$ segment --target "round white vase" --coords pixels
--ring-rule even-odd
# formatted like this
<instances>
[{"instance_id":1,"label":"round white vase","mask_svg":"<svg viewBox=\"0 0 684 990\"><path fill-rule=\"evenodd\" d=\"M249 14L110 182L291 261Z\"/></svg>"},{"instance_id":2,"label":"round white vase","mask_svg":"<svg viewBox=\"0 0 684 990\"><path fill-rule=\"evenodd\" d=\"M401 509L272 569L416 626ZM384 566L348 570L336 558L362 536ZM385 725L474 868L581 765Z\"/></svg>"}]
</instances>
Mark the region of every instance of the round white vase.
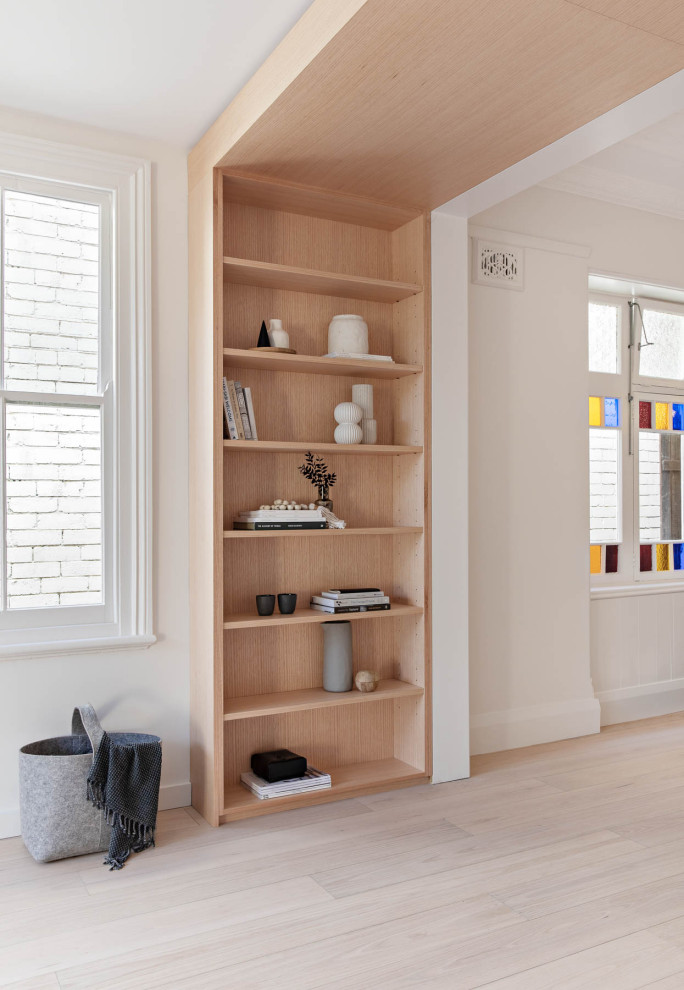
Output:
<instances>
[{"instance_id":1,"label":"round white vase","mask_svg":"<svg viewBox=\"0 0 684 990\"><path fill-rule=\"evenodd\" d=\"M360 444L362 440L363 434L362 429L359 425L351 423L341 423L336 428L334 432L334 439L337 444Z\"/></svg>"},{"instance_id":2,"label":"round white vase","mask_svg":"<svg viewBox=\"0 0 684 990\"><path fill-rule=\"evenodd\" d=\"M368 338L368 326L361 316L350 314L341 314L333 317L328 330L328 353L348 353L367 354L369 349Z\"/></svg>"},{"instance_id":3,"label":"round white vase","mask_svg":"<svg viewBox=\"0 0 684 990\"><path fill-rule=\"evenodd\" d=\"M271 346L280 348L289 349L289 335L283 328L281 319L271 319L269 325L269 337L271 342Z\"/></svg>"},{"instance_id":4,"label":"round white vase","mask_svg":"<svg viewBox=\"0 0 684 990\"><path fill-rule=\"evenodd\" d=\"M335 420L338 424L342 424L349 423L354 424L359 423L363 415L363 411L360 406L353 402L346 401L338 404L335 408L333 413Z\"/></svg>"}]
</instances>

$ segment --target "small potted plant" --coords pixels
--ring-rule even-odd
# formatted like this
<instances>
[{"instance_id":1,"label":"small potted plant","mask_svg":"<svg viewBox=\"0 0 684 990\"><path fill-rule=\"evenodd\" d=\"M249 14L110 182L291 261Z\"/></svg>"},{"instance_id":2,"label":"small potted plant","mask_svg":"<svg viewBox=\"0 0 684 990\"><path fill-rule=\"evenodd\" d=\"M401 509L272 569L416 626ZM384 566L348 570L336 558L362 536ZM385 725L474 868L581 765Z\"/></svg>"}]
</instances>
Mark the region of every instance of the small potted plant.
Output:
<instances>
[{"instance_id":1,"label":"small potted plant","mask_svg":"<svg viewBox=\"0 0 684 990\"><path fill-rule=\"evenodd\" d=\"M305 463L299 467L300 473L311 482L318 491L319 497L316 501L316 504L325 508L332 512L333 504L329 497L330 489L336 483L336 474L328 472L327 465L319 455L315 456L310 452L305 455Z\"/></svg>"}]
</instances>

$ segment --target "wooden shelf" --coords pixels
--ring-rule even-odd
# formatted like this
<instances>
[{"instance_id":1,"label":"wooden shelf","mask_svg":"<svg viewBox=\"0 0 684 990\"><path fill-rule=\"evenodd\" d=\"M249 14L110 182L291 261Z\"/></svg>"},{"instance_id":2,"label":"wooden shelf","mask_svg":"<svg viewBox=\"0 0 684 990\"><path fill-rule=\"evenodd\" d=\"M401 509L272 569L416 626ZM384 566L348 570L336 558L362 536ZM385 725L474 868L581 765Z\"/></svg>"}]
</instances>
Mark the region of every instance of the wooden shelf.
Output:
<instances>
[{"instance_id":1,"label":"wooden shelf","mask_svg":"<svg viewBox=\"0 0 684 990\"><path fill-rule=\"evenodd\" d=\"M371 793L379 789L391 789L420 783L428 780L428 774L398 759L389 759L338 767L331 770L332 784L330 789L294 796L261 800L241 785L224 788L224 808L220 815L221 823L237 819L256 816L336 800L342 797Z\"/></svg>"},{"instance_id":2,"label":"wooden shelf","mask_svg":"<svg viewBox=\"0 0 684 990\"><path fill-rule=\"evenodd\" d=\"M420 615L424 612L422 607L400 603L392 603L391 609L366 612L344 613L338 616L328 614L306 607L298 608L296 612L290 615L283 615L276 613L270 616L259 616L253 612L247 613L235 614L224 621L224 629L229 630L285 625L294 625L308 623L321 623L337 619L355 621L397 618L409 615Z\"/></svg>"},{"instance_id":3,"label":"wooden shelf","mask_svg":"<svg viewBox=\"0 0 684 990\"><path fill-rule=\"evenodd\" d=\"M311 451L317 453L339 454L344 455L354 454L365 455L389 455L420 454L424 451L422 446L385 445L341 444L323 442L287 441L270 441L224 440L224 450L238 451L284 453L297 453Z\"/></svg>"},{"instance_id":4,"label":"wooden shelf","mask_svg":"<svg viewBox=\"0 0 684 990\"><path fill-rule=\"evenodd\" d=\"M230 172L225 178L227 196L233 203L327 219L392 231L415 219L422 211L379 202L372 202L352 196L323 189L284 182L275 182L254 176Z\"/></svg>"},{"instance_id":5,"label":"wooden shelf","mask_svg":"<svg viewBox=\"0 0 684 990\"><path fill-rule=\"evenodd\" d=\"M224 361L232 367L266 371L277 371L359 378L396 379L422 373L423 369L421 365L409 365L378 361L341 359L297 354L295 355L273 352L268 348L261 348L257 351L232 348L223 348Z\"/></svg>"},{"instance_id":6,"label":"wooden shelf","mask_svg":"<svg viewBox=\"0 0 684 990\"><path fill-rule=\"evenodd\" d=\"M423 527L368 527L364 528L329 529L319 530L262 530L258 531L242 530L225 530L223 534L224 539L231 539L290 538L294 537L303 538L314 538L318 539L328 537L336 538L366 536L385 536L418 535L423 533Z\"/></svg>"},{"instance_id":7,"label":"wooden shelf","mask_svg":"<svg viewBox=\"0 0 684 990\"><path fill-rule=\"evenodd\" d=\"M232 257L223 257L224 281L273 289L287 290L358 299L376 302L394 303L422 292L422 286L414 283L399 282L320 271Z\"/></svg>"},{"instance_id":8,"label":"wooden shelf","mask_svg":"<svg viewBox=\"0 0 684 990\"><path fill-rule=\"evenodd\" d=\"M329 707L376 702L409 697L419 697L424 693L421 687L400 680L389 679L380 681L374 692L364 693L355 689L349 692L334 693L326 691L322 688L316 688L228 699L226 706L225 721L272 715L303 710L309 710Z\"/></svg>"}]
</instances>

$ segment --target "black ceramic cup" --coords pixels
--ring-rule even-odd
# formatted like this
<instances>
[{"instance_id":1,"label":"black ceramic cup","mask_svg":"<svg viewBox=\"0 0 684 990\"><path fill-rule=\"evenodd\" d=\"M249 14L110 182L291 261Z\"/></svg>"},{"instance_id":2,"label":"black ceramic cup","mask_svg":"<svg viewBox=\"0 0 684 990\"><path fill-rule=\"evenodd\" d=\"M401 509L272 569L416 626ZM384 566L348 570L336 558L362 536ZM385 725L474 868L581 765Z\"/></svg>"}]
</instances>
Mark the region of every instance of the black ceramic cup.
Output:
<instances>
[{"instance_id":1,"label":"black ceramic cup","mask_svg":"<svg viewBox=\"0 0 684 990\"><path fill-rule=\"evenodd\" d=\"M278 595L278 606L281 614L289 614L294 613L296 607L297 595L293 593L282 593Z\"/></svg>"},{"instance_id":2,"label":"black ceramic cup","mask_svg":"<svg viewBox=\"0 0 684 990\"><path fill-rule=\"evenodd\" d=\"M258 614L261 616L268 616L273 614L275 605L275 595L271 594L256 595L256 602Z\"/></svg>"}]
</instances>

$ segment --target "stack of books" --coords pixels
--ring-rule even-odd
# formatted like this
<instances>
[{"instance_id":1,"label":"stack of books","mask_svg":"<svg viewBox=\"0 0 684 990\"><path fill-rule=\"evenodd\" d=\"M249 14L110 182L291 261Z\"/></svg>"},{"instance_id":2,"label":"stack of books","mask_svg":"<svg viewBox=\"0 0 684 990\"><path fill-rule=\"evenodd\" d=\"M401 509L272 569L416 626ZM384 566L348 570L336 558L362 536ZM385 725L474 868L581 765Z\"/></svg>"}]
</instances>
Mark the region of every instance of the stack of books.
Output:
<instances>
[{"instance_id":1,"label":"stack of books","mask_svg":"<svg viewBox=\"0 0 684 990\"><path fill-rule=\"evenodd\" d=\"M375 588L357 588L355 589L338 589L323 591L317 596L313 596L311 600L311 608L324 613L333 615L347 613L386 610L391 608L390 599L382 590Z\"/></svg>"},{"instance_id":2,"label":"stack of books","mask_svg":"<svg viewBox=\"0 0 684 990\"><path fill-rule=\"evenodd\" d=\"M320 509L309 510L292 509L260 510L241 512L233 522L233 530L321 530L327 527L326 521Z\"/></svg>"},{"instance_id":3,"label":"stack of books","mask_svg":"<svg viewBox=\"0 0 684 990\"><path fill-rule=\"evenodd\" d=\"M241 781L243 785L261 800L273 798L290 796L302 793L331 788L331 775L309 766L304 776L282 780L271 784L251 771L241 773Z\"/></svg>"},{"instance_id":4,"label":"stack of books","mask_svg":"<svg viewBox=\"0 0 684 990\"><path fill-rule=\"evenodd\" d=\"M240 382L232 380L228 381L224 376L223 381L223 393L224 411L226 439L258 440L251 390L249 387L242 387Z\"/></svg>"}]
</instances>

